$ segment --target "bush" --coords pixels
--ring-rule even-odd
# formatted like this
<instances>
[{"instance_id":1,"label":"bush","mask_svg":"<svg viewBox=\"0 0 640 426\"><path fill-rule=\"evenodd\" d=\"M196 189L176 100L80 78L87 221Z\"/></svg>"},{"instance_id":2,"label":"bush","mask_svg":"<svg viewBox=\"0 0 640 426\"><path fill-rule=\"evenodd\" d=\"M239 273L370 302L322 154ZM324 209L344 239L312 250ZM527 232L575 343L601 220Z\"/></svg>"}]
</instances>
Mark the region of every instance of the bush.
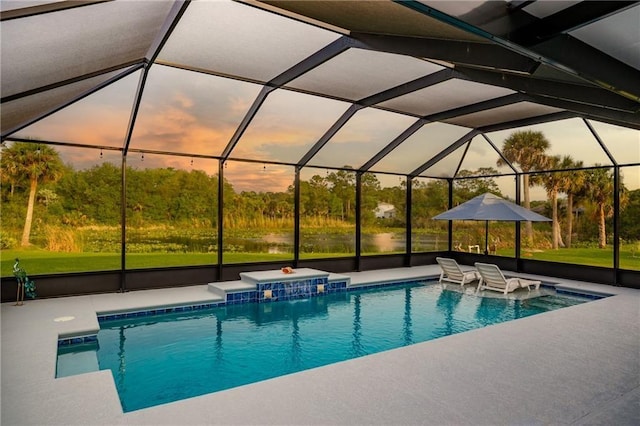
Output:
<instances>
[{"instance_id":1,"label":"bush","mask_svg":"<svg viewBox=\"0 0 640 426\"><path fill-rule=\"evenodd\" d=\"M0 233L0 249L4 250L14 248L18 243L16 239L10 236L5 233Z\"/></svg>"},{"instance_id":2,"label":"bush","mask_svg":"<svg viewBox=\"0 0 640 426\"><path fill-rule=\"evenodd\" d=\"M45 229L46 246L47 250L54 252L82 252L81 248L76 241L75 234L75 230L52 226L46 226Z\"/></svg>"}]
</instances>

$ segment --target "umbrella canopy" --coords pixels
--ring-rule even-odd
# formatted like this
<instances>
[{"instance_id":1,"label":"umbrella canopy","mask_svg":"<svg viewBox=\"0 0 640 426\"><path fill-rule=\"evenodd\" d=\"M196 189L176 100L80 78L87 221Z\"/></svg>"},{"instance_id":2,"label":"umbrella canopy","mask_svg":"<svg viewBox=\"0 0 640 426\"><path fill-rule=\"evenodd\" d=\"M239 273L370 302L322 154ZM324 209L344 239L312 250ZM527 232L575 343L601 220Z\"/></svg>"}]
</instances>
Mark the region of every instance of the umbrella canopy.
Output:
<instances>
[{"instance_id":1,"label":"umbrella canopy","mask_svg":"<svg viewBox=\"0 0 640 426\"><path fill-rule=\"evenodd\" d=\"M550 221L552 220L490 193L485 193L436 216L432 219L441 220L485 220L508 221Z\"/></svg>"},{"instance_id":2,"label":"umbrella canopy","mask_svg":"<svg viewBox=\"0 0 640 426\"><path fill-rule=\"evenodd\" d=\"M432 219L441 220L486 220L485 250L486 255L488 252L488 221L492 220L499 221L552 221L550 219L490 193L485 193L436 216Z\"/></svg>"}]
</instances>

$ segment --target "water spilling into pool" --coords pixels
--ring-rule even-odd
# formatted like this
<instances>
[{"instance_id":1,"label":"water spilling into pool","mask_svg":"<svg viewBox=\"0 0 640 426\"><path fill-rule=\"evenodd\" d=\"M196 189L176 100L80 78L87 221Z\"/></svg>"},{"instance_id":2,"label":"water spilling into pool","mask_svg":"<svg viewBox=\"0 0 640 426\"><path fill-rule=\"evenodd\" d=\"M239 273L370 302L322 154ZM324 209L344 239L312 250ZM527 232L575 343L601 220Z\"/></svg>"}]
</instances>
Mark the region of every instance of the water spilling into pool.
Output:
<instances>
[{"instance_id":1,"label":"water spilling into pool","mask_svg":"<svg viewBox=\"0 0 640 426\"><path fill-rule=\"evenodd\" d=\"M61 348L58 357L58 376L65 375L89 352L95 354L90 369L95 369L95 358L99 369L112 371L124 411L131 411L226 389L370 354L404 346L581 303L589 299L549 295L523 300L487 298L444 289L438 285L415 284L334 294L289 302L233 305L197 311L175 313L102 322L96 345Z\"/></svg>"}]
</instances>

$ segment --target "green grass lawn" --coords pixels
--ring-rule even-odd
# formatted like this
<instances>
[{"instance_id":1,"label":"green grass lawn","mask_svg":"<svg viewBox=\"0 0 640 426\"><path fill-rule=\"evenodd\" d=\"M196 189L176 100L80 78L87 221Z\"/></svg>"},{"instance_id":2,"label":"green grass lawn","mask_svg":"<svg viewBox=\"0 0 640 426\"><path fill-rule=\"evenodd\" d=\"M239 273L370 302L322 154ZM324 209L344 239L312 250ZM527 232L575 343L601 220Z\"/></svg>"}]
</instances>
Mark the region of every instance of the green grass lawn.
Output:
<instances>
[{"instance_id":1,"label":"green grass lawn","mask_svg":"<svg viewBox=\"0 0 640 426\"><path fill-rule=\"evenodd\" d=\"M2 277L12 276L12 269L15 258L19 258L21 265L29 275L116 270L120 270L120 253L58 253L35 249L25 249L23 250L4 250L0 252L0 272ZM531 252L523 249L522 257L526 259L542 260L565 263L609 267L613 265L612 249L584 248L573 248L569 249L548 250ZM160 267L206 265L216 264L217 260L217 253L135 253L127 255L126 263L128 268L134 269ZM224 264L276 261L290 262L294 258L291 254L245 253L224 253ZM637 246L625 245L620 249L620 265L622 269L640 270L640 254L637 250ZM353 254L337 253L301 253L301 259L341 257L349 256ZM513 256L513 250L508 250L500 255Z\"/></svg>"},{"instance_id":2,"label":"green grass lawn","mask_svg":"<svg viewBox=\"0 0 640 426\"><path fill-rule=\"evenodd\" d=\"M120 270L120 253L58 253L41 250L3 250L1 254L0 271L2 277L13 276L12 268L16 257L20 259L20 264L29 275L98 271ZM132 269L162 267L205 265L217 264L217 253L136 253L127 255L126 261L127 267ZM285 254L251 253L224 253L224 263L244 263L285 260L291 261L294 256Z\"/></svg>"},{"instance_id":3,"label":"green grass lawn","mask_svg":"<svg viewBox=\"0 0 640 426\"><path fill-rule=\"evenodd\" d=\"M611 246L605 249L593 248L576 248L538 251L532 252L522 250L522 258L527 259L543 260L556 262L608 267L613 267L613 250ZM636 270L640 270L640 253L634 251L632 245L623 245L620 250L620 267L624 269Z\"/></svg>"}]
</instances>

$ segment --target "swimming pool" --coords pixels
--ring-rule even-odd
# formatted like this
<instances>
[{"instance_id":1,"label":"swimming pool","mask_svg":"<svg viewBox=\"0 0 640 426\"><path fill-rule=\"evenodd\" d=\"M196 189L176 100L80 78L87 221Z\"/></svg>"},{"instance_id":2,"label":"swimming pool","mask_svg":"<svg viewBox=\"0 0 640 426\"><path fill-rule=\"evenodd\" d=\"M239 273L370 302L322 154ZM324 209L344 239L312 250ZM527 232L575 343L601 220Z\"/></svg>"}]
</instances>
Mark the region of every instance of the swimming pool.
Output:
<instances>
[{"instance_id":1,"label":"swimming pool","mask_svg":"<svg viewBox=\"0 0 640 426\"><path fill-rule=\"evenodd\" d=\"M195 311L104 321L94 344L59 349L58 372L67 364L77 364L78 357L96 357L96 368L112 371L123 409L126 412L218 391L444 336L585 302L586 298L549 295L520 301L496 298L485 298L450 290L429 283L406 285L340 293L286 302L240 304Z\"/></svg>"}]
</instances>

